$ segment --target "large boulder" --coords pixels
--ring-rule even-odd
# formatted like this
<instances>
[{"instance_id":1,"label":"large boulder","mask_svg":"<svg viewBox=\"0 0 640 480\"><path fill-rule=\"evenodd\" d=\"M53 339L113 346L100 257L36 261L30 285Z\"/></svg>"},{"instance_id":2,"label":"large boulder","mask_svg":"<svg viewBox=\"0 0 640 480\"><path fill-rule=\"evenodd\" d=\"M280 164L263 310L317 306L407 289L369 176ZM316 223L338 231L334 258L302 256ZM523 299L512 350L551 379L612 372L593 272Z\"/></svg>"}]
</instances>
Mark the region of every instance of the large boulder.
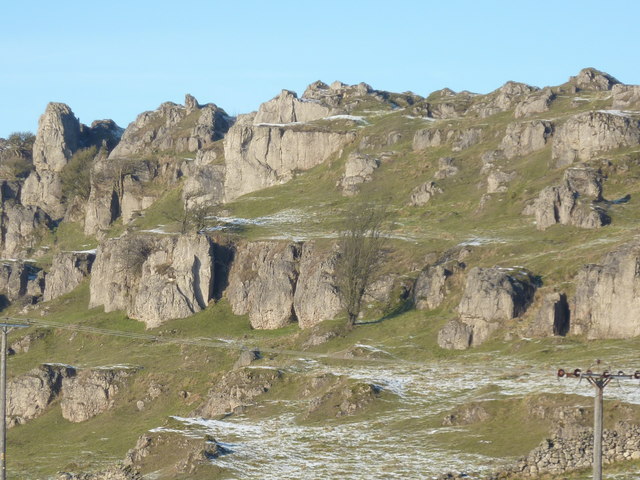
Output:
<instances>
[{"instance_id":1,"label":"large boulder","mask_svg":"<svg viewBox=\"0 0 640 480\"><path fill-rule=\"evenodd\" d=\"M292 322L295 318L293 306L295 288L298 277L298 260L300 256L300 245L295 243L286 243L263 241L242 244L238 247L229 275L229 284L225 292L234 313L238 315L248 314L251 326L257 329L273 329L282 327Z\"/></svg>"},{"instance_id":2,"label":"large boulder","mask_svg":"<svg viewBox=\"0 0 640 480\"><path fill-rule=\"evenodd\" d=\"M15 425L24 423L43 414L48 406L56 399L61 392L63 381L73 377L76 373L73 367L62 365L44 364L22 375L10 379L7 383L7 422L10 427Z\"/></svg>"},{"instance_id":3,"label":"large boulder","mask_svg":"<svg viewBox=\"0 0 640 480\"><path fill-rule=\"evenodd\" d=\"M61 252L54 257L51 268L47 274L43 299L45 301L51 300L71 291L91 273L91 269L95 256L95 252L91 251L85 252Z\"/></svg>"},{"instance_id":4,"label":"large boulder","mask_svg":"<svg viewBox=\"0 0 640 480\"><path fill-rule=\"evenodd\" d=\"M42 209L36 206L24 206L12 200L4 202L4 206L0 221L2 233L1 246L1 255L6 258L19 257L25 257L31 249L36 246L38 240L52 225L52 220Z\"/></svg>"},{"instance_id":5,"label":"large boulder","mask_svg":"<svg viewBox=\"0 0 640 480\"><path fill-rule=\"evenodd\" d=\"M533 120L535 121L511 123L507 126L505 137L501 141L500 148L507 159L511 159L515 157L528 155L545 147L553 134L554 127L551 122L538 120Z\"/></svg>"},{"instance_id":6,"label":"large boulder","mask_svg":"<svg viewBox=\"0 0 640 480\"><path fill-rule=\"evenodd\" d=\"M527 117L548 111L553 100L555 100L556 96L549 87L544 89L530 94L517 104L514 113L515 118L520 118Z\"/></svg>"},{"instance_id":7,"label":"large boulder","mask_svg":"<svg viewBox=\"0 0 640 480\"><path fill-rule=\"evenodd\" d=\"M554 292L548 294L543 297L541 305L529 330L531 335L544 337L549 336L564 336L569 332L570 324L570 310L566 295L562 293Z\"/></svg>"},{"instance_id":8,"label":"large boulder","mask_svg":"<svg viewBox=\"0 0 640 480\"><path fill-rule=\"evenodd\" d=\"M454 273L454 269L439 263L435 265L430 265L421 271L416 280L413 289L413 301L416 309L421 310L431 310L440 306L444 300L447 293L447 279Z\"/></svg>"},{"instance_id":9,"label":"large boulder","mask_svg":"<svg viewBox=\"0 0 640 480\"><path fill-rule=\"evenodd\" d=\"M552 146L552 157L558 167L563 167L578 161L587 161L603 152L619 148L637 146L640 142L640 121L631 115L617 111L591 111L572 116L555 130Z\"/></svg>"},{"instance_id":10,"label":"large boulder","mask_svg":"<svg viewBox=\"0 0 640 480\"><path fill-rule=\"evenodd\" d=\"M83 422L113 407L115 403L114 398L119 391L125 379L136 371L131 369L111 368L96 368L98 369L83 370L72 376L62 378L62 394L61 406L63 418L75 423Z\"/></svg>"},{"instance_id":11,"label":"large boulder","mask_svg":"<svg viewBox=\"0 0 640 480\"><path fill-rule=\"evenodd\" d=\"M582 228L598 228L609 223L610 219L604 209L599 204L602 200L602 175L600 171L590 168L580 167L566 169L562 184L558 186L550 186L543 189L533 205L530 213L535 215L537 229L543 230L555 224L570 225Z\"/></svg>"},{"instance_id":12,"label":"large boulder","mask_svg":"<svg viewBox=\"0 0 640 480\"><path fill-rule=\"evenodd\" d=\"M469 108L468 113L477 115L481 118L485 118L495 114L513 109L517 105L522 102L524 98L528 98L532 94L540 89L522 83L510 81L494 91L481 97Z\"/></svg>"},{"instance_id":13,"label":"large boulder","mask_svg":"<svg viewBox=\"0 0 640 480\"><path fill-rule=\"evenodd\" d=\"M575 86L579 90L584 90L607 91L612 89L615 85L620 83L617 79L606 73L593 68L585 68L580 71L577 76L570 78L569 83Z\"/></svg>"},{"instance_id":14,"label":"large boulder","mask_svg":"<svg viewBox=\"0 0 640 480\"><path fill-rule=\"evenodd\" d=\"M640 242L635 240L617 248L603 257L600 263L586 265L578 273L575 279L576 290L571 311L571 333L585 335L591 339L618 338L630 338L640 335L640 323L637 316L640 306L640 297L637 293L640 289Z\"/></svg>"},{"instance_id":15,"label":"large boulder","mask_svg":"<svg viewBox=\"0 0 640 480\"><path fill-rule=\"evenodd\" d=\"M612 108L616 109L631 110L636 110L640 109L640 85L631 85L615 84L612 89L612 93L613 99Z\"/></svg>"},{"instance_id":16,"label":"large boulder","mask_svg":"<svg viewBox=\"0 0 640 480\"><path fill-rule=\"evenodd\" d=\"M443 191L436 183L432 181L428 181L420 185L413 189L410 196L409 205L412 206L422 206L426 205L433 196L443 193Z\"/></svg>"}]
</instances>

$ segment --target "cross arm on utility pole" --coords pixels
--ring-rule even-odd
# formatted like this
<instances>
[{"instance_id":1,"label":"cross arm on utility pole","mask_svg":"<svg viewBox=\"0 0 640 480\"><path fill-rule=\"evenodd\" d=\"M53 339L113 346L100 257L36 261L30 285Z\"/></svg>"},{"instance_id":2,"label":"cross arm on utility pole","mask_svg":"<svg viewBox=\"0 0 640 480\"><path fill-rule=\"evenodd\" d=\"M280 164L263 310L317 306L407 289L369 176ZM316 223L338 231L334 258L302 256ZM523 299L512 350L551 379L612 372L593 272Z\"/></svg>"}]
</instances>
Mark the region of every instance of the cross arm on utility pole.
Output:
<instances>
[{"instance_id":1,"label":"cross arm on utility pole","mask_svg":"<svg viewBox=\"0 0 640 480\"><path fill-rule=\"evenodd\" d=\"M603 426L603 392L605 387L610 383L612 379L633 379L640 380L640 370L636 370L633 374L627 374L620 370L616 374L604 369L602 372L593 372L590 368L583 372L579 367L573 370L560 368L557 372L558 378L566 377L569 378L587 379L588 382L595 387L594 409L593 458L593 480L602 480L602 448ZM595 362L599 365L600 361Z\"/></svg>"}]
</instances>

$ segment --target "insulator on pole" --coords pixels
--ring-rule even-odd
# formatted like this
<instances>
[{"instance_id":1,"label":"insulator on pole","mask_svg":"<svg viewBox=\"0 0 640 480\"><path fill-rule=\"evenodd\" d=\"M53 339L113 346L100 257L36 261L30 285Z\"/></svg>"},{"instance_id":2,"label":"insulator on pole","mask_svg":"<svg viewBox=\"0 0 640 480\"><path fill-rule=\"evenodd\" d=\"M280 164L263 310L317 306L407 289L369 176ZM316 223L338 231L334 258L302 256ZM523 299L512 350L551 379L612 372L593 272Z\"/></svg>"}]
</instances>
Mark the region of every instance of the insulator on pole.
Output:
<instances>
[{"instance_id":1,"label":"insulator on pole","mask_svg":"<svg viewBox=\"0 0 640 480\"><path fill-rule=\"evenodd\" d=\"M566 372L565 371L565 370L561 368L561 369L558 370L557 375L559 377L564 377ZM640 372L636 372L639 373L640 373Z\"/></svg>"},{"instance_id":2,"label":"insulator on pole","mask_svg":"<svg viewBox=\"0 0 640 480\"><path fill-rule=\"evenodd\" d=\"M581 369L578 368L574 370L573 375L576 377L580 377L581 373Z\"/></svg>"}]
</instances>

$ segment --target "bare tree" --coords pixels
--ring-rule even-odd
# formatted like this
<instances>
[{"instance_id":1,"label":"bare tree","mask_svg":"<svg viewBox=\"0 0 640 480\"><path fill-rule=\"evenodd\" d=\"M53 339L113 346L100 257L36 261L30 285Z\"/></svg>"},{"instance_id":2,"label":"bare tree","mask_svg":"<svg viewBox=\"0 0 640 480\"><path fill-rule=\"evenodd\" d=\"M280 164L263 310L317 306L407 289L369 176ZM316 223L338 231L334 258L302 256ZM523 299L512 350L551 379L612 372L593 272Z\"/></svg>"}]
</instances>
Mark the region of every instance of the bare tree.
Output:
<instances>
[{"instance_id":1,"label":"bare tree","mask_svg":"<svg viewBox=\"0 0 640 480\"><path fill-rule=\"evenodd\" d=\"M380 207L364 204L359 204L347 210L343 228L340 234L339 245L340 251L336 268L337 281L342 303L347 313L350 328L355 324L361 310L363 297L367 288L370 284L376 271L380 264L384 240L381 236L381 227L386 215L386 210Z\"/></svg>"}]
</instances>

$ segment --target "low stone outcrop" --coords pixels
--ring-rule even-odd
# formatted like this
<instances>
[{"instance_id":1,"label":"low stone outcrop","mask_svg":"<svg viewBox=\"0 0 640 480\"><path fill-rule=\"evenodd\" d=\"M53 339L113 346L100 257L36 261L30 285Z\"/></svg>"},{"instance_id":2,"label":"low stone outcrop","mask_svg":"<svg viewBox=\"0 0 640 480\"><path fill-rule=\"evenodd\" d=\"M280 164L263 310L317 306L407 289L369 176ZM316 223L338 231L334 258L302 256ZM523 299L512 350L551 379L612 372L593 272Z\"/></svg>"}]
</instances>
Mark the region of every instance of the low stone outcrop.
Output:
<instances>
[{"instance_id":1,"label":"low stone outcrop","mask_svg":"<svg viewBox=\"0 0 640 480\"><path fill-rule=\"evenodd\" d=\"M548 111L553 100L555 100L556 96L549 87L540 91L531 93L520 102L516 106L514 113L515 118L520 118L527 117Z\"/></svg>"},{"instance_id":2,"label":"low stone outcrop","mask_svg":"<svg viewBox=\"0 0 640 480\"><path fill-rule=\"evenodd\" d=\"M113 407L115 402L114 398L119 391L123 381L136 371L132 369L108 368L95 369L79 371L75 376L70 376L62 378L62 398L61 402L62 416L69 421L76 423L85 421Z\"/></svg>"},{"instance_id":3,"label":"low stone outcrop","mask_svg":"<svg viewBox=\"0 0 640 480\"><path fill-rule=\"evenodd\" d=\"M302 420L313 421L323 421L328 418L354 415L361 412L379 398L382 391L378 386L329 374L324 374L313 377L309 380L307 388L302 392L304 397L309 397L309 405L306 413L302 416Z\"/></svg>"},{"instance_id":4,"label":"low stone outcrop","mask_svg":"<svg viewBox=\"0 0 640 480\"><path fill-rule=\"evenodd\" d=\"M57 475L56 480L142 480L143 477L137 472L127 467L115 465L101 471L90 473L81 473L61 472Z\"/></svg>"},{"instance_id":5,"label":"low stone outcrop","mask_svg":"<svg viewBox=\"0 0 640 480\"><path fill-rule=\"evenodd\" d=\"M454 348L462 348L468 340L469 346L477 346L487 340L493 332L497 330L503 322L522 315L531 303L536 289L536 283L531 273L521 268L481 268L475 267L469 271L464 291L458 308L459 320L454 320L447 325L439 336L439 344L452 346Z\"/></svg>"},{"instance_id":6,"label":"low stone outcrop","mask_svg":"<svg viewBox=\"0 0 640 480\"><path fill-rule=\"evenodd\" d=\"M514 171L510 172L505 172L496 168L495 170L491 170L487 177L487 194L500 193L505 193L508 189L508 184L514 180L517 176L517 172Z\"/></svg>"},{"instance_id":7,"label":"low stone outcrop","mask_svg":"<svg viewBox=\"0 0 640 480\"><path fill-rule=\"evenodd\" d=\"M572 116L563 124L556 128L552 144L552 158L555 162L557 167L563 167L578 161L588 161L600 153L619 148L640 145L640 121L631 115L617 111L591 111Z\"/></svg>"},{"instance_id":8,"label":"low stone outcrop","mask_svg":"<svg viewBox=\"0 0 640 480\"><path fill-rule=\"evenodd\" d=\"M640 109L640 85L631 85L615 84L612 89L612 93L613 99L612 108L626 110L635 110Z\"/></svg>"},{"instance_id":9,"label":"low stone outcrop","mask_svg":"<svg viewBox=\"0 0 640 480\"><path fill-rule=\"evenodd\" d=\"M91 268L95 257L95 253L91 251L89 252L61 252L54 257L51 268L47 274L43 299L45 301L51 300L71 291L91 273Z\"/></svg>"},{"instance_id":10,"label":"low stone outcrop","mask_svg":"<svg viewBox=\"0 0 640 480\"><path fill-rule=\"evenodd\" d=\"M37 244L39 234L44 234L52 225L52 220L42 209L36 206L24 206L12 200L3 202L3 211L0 218L1 244L1 255L6 258L23 257Z\"/></svg>"},{"instance_id":11,"label":"low stone outcrop","mask_svg":"<svg viewBox=\"0 0 640 480\"><path fill-rule=\"evenodd\" d=\"M438 262L433 265L428 266L420 272L415 282L412 292L413 301L416 309L421 310L431 310L440 306L444 300L448 291L447 284L450 277L455 273L464 268L464 265L455 261L450 262Z\"/></svg>"},{"instance_id":12,"label":"low stone outcrop","mask_svg":"<svg viewBox=\"0 0 640 480\"><path fill-rule=\"evenodd\" d=\"M370 182L373 178L373 173L380 165L380 159L362 153L356 152L349 155L345 167L345 173L338 182L337 185L342 191L343 195L348 196L355 196L359 191L359 186L364 183Z\"/></svg>"},{"instance_id":13,"label":"low stone outcrop","mask_svg":"<svg viewBox=\"0 0 640 480\"><path fill-rule=\"evenodd\" d=\"M438 170L435 174L434 177L439 180L447 178L454 176L459 172L459 168L455 164L455 160L450 157L443 157L438 159Z\"/></svg>"},{"instance_id":14,"label":"low stone outcrop","mask_svg":"<svg viewBox=\"0 0 640 480\"><path fill-rule=\"evenodd\" d=\"M296 93L288 90L283 90L280 94L270 101L261 104L257 113L254 119L254 124L284 124L300 122L300 123L309 122L327 117L331 114L331 109L317 101L302 100L298 99Z\"/></svg>"},{"instance_id":15,"label":"low stone outcrop","mask_svg":"<svg viewBox=\"0 0 640 480\"><path fill-rule=\"evenodd\" d=\"M23 375L10 379L7 383L7 414L9 427L24 423L43 414L47 408L60 394L64 380L72 378L76 372L74 368L66 365L44 364Z\"/></svg>"},{"instance_id":16,"label":"low stone outcrop","mask_svg":"<svg viewBox=\"0 0 640 480\"><path fill-rule=\"evenodd\" d=\"M300 328L310 328L322 321L336 317L341 310L341 301L336 284L335 273L337 254L333 249L327 252L321 250L312 242L307 242L302 245L299 263L299 274L297 280L294 297L294 309Z\"/></svg>"},{"instance_id":17,"label":"low stone outcrop","mask_svg":"<svg viewBox=\"0 0 640 480\"><path fill-rule=\"evenodd\" d=\"M293 306L295 287L298 277L298 261L300 257L300 245L292 243L266 242L252 242L239 246L229 275L229 284L225 293L235 315L248 314L252 328L271 329L283 327L293 321L295 317Z\"/></svg>"},{"instance_id":18,"label":"low stone outcrop","mask_svg":"<svg viewBox=\"0 0 640 480\"><path fill-rule=\"evenodd\" d=\"M188 316L205 308L212 297L213 287L213 257L211 240L203 235L194 234L176 236L130 235L105 241L98 248L91 276L90 291L90 308L103 305L106 311L125 310L130 317L145 322L148 328L156 326L167 320Z\"/></svg>"},{"instance_id":19,"label":"low stone outcrop","mask_svg":"<svg viewBox=\"0 0 640 480\"><path fill-rule=\"evenodd\" d=\"M640 326L636 313L640 307L640 297L636 294L640 289L640 272L637 267L640 263L640 242L635 240L621 246L604 256L600 263L586 265L579 271L575 279L576 289L571 311L571 334L586 335L589 339L628 338L640 335Z\"/></svg>"},{"instance_id":20,"label":"low stone outcrop","mask_svg":"<svg viewBox=\"0 0 640 480\"><path fill-rule=\"evenodd\" d=\"M125 158L164 151L181 152L194 152L209 145L223 137L233 122L232 118L227 115L225 111L214 104L199 105L197 101L190 95L185 95L185 106L169 102L164 103L156 110L142 113L125 130L119 143L109 156L110 159Z\"/></svg>"},{"instance_id":21,"label":"low stone outcrop","mask_svg":"<svg viewBox=\"0 0 640 480\"><path fill-rule=\"evenodd\" d=\"M430 181L422 184L413 189L410 196L409 205L412 206L422 206L426 205L433 196L443 193L443 191L434 181Z\"/></svg>"},{"instance_id":22,"label":"low stone outcrop","mask_svg":"<svg viewBox=\"0 0 640 480\"><path fill-rule=\"evenodd\" d=\"M270 390L274 384L282 378L282 372L276 369L264 368L252 368L248 367L231 371L223 376L208 393L206 402L195 410L192 415L207 418L215 418L219 416L236 412L240 409L249 405L257 397Z\"/></svg>"},{"instance_id":23,"label":"low stone outcrop","mask_svg":"<svg viewBox=\"0 0 640 480\"><path fill-rule=\"evenodd\" d=\"M535 121L511 123L507 126L505 137L501 141L500 148L507 159L511 159L520 156L525 156L530 154L545 147L553 135L554 127L550 121L534 120Z\"/></svg>"},{"instance_id":24,"label":"low stone outcrop","mask_svg":"<svg viewBox=\"0 0 640 480\"><path fill-rule=\"evenodd\" d=\"M602 173L598 170L585 167L581 168L570 168L565 171L563 182L560 186L552 186L544 188L534 203L530 213L535 215L536 226L539 230L543 230L555 224L570 225L582 228L598 228L609 223L610 219L602 203Z\"/></svg>"}]
</instances>

